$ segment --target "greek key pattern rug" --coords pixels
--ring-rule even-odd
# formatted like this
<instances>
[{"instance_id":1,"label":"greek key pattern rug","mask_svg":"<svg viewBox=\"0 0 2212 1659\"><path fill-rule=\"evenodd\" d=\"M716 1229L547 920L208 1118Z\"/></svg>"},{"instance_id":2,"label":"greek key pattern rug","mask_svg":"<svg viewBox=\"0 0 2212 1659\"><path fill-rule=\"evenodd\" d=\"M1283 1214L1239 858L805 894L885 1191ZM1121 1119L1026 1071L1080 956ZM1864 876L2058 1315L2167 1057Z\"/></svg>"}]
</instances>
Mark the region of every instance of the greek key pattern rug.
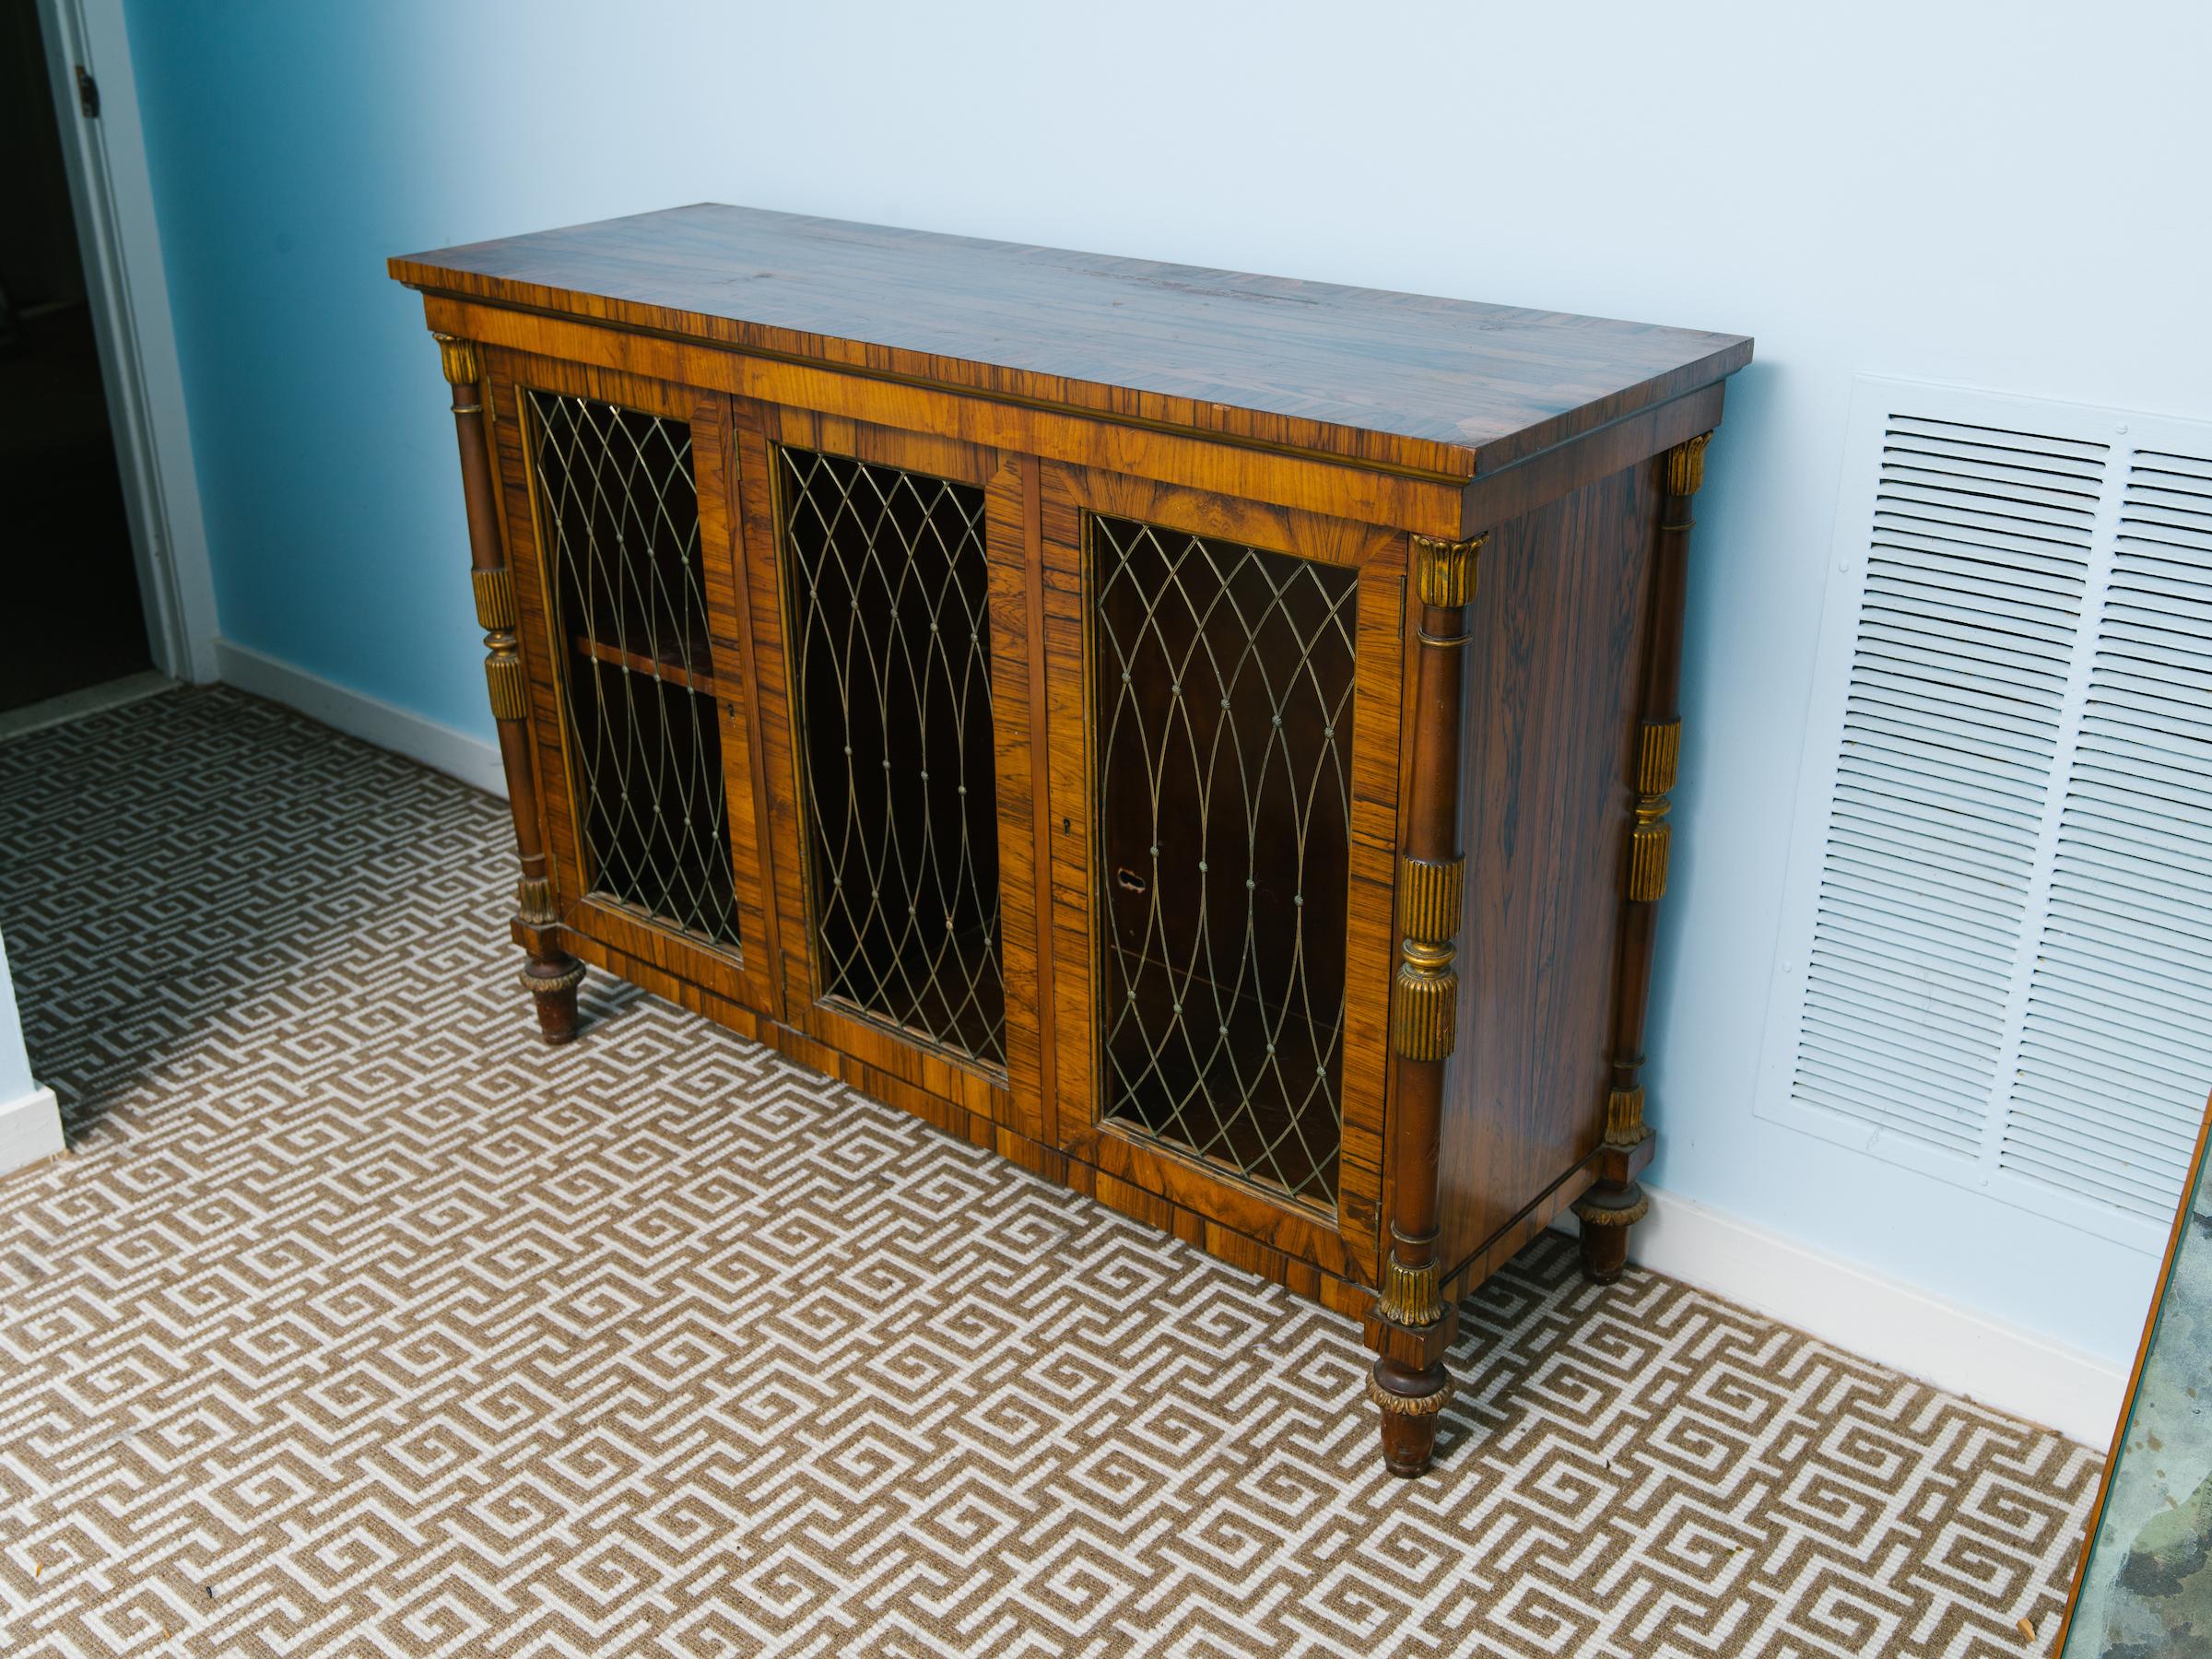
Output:
<instances>
[{"instance_id":1,"label":"greek key pattern rug","mask_svg":"<svg viewBox=\"0 0 2212 1659\"><path fill-rule=\"evenodd\" d=\"M745 1659L748 1656L1581 1655L2019 1655L2047 1644L2100 1462L2092 1453L1642 1271L1605 1290L1582 1284L1564 1240L1543 1238L1467 1304L1438 1470L1409 1484L1381 1472L1356 1327L600 974L586 982L586 1036L565 1051L538 1045L504 926L512 865L504 805L264 703L218 689L171 693L0 745L0 913L35 1065L64 1100L74 1153L0 1181L0 1651L19 1659L135 1654L254 1659Z\"/></svg>"}]
</instances>

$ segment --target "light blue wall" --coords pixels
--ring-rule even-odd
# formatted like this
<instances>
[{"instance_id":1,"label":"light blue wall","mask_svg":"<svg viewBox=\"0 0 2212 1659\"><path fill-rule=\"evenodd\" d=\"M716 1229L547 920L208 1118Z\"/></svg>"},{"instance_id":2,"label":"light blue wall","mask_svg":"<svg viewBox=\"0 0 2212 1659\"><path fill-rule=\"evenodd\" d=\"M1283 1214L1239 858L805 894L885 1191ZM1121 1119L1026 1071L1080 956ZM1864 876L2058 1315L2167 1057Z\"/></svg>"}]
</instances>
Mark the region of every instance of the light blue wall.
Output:
<instances>
[{"instance_id":1,"label":"light blue wall","mask_svg":"<svg viewBox=\"0 0 2212 1659\"><path fill-rule=\"evenodd\" d=\"M2212 414L2202 165L2212 140L2200 85L2212 7L2172 0L2092 18L2076 6L1872 3L1818 9L1719 0L1691 6L1341 5L914 6L140 4L128 11L226 636L455 727L488 735L444 393L415 299L384 280L385 255L706 198L1320 278L1753 333L1760 360L1735 383L1699 513L1677 841L1651 1044L1660 1181L1672 1190L2117 1360L2132 1352L2153 1265L2147 1258L1752 1117L1751 1105L1852 375L1865 370L2185 414Z\"/></svg>"}]
</instances>

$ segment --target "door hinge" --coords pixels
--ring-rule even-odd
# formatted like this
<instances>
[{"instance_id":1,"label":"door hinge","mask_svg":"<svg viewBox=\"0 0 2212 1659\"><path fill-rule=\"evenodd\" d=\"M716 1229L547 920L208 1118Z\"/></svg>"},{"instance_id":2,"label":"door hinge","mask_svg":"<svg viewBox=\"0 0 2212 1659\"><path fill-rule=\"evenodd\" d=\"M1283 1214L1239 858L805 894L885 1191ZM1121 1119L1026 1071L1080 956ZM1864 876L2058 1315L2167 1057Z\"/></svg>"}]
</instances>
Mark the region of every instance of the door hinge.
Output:
<instances>
[{"instance_id":1,"label":"door hinge","mask_svg":"<svg viewBox=\"0 0 2212 1659\"><path fill-rule=\"evenodd\" d=\"M75 70L81 112L88 119L99 118L100 112L100 93L96 79L82 65L76 65Z\"/></svg>"}]
</instances>

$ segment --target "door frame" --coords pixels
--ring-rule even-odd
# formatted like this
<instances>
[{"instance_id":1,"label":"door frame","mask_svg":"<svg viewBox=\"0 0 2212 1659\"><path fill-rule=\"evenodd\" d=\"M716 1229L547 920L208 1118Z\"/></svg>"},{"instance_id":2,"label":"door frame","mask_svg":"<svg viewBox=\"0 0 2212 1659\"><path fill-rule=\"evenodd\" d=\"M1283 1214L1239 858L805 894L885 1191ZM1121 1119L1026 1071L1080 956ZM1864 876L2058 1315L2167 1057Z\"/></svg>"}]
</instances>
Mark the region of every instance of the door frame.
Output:
<instances>
[{"instance_id":1,"label":"door frame","mask_svg":"<svg viewBox=\"0 0 2212 1659\"><path fill-rule=\"evenodd\" d=\"M173 678L206 684L218 678L217 616L203 512L192 453L187 411L122 0L35 0L130 530L147 636L156 666ZM80 66L98 85L98 115L87 116L80 106L77 76Z\"/></svg>"}]
</instances>

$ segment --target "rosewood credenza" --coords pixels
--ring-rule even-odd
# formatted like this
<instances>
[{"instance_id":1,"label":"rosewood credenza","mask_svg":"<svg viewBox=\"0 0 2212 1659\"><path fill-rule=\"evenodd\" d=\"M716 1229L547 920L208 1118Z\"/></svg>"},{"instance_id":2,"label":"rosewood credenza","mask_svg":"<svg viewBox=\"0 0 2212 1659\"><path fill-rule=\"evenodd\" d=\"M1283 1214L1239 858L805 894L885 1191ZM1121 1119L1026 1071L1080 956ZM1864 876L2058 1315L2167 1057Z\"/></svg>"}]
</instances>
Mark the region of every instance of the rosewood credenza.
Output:
<instances>
[{"instance_id":1,"label":"rosewood credenza","mask_svg":"<svg viewBox=\"0 0 2212 1659\"><path fill-rule=\"evenodd\" d=\"M1418 1474L1430 1461L1458 1298L1570 1205L1594 1277L1618 1274L1652 1146L1640 1078L1655 908L1666 884L1689 509L1743 337L1111 258L711 205L394 259L390 274L421 292L452 391L486 665L523 865L513 930L545 1038L571 1038L584 962L620 975L1365 1324L1388 1467Z\"/></svg>"}]
</instances>

